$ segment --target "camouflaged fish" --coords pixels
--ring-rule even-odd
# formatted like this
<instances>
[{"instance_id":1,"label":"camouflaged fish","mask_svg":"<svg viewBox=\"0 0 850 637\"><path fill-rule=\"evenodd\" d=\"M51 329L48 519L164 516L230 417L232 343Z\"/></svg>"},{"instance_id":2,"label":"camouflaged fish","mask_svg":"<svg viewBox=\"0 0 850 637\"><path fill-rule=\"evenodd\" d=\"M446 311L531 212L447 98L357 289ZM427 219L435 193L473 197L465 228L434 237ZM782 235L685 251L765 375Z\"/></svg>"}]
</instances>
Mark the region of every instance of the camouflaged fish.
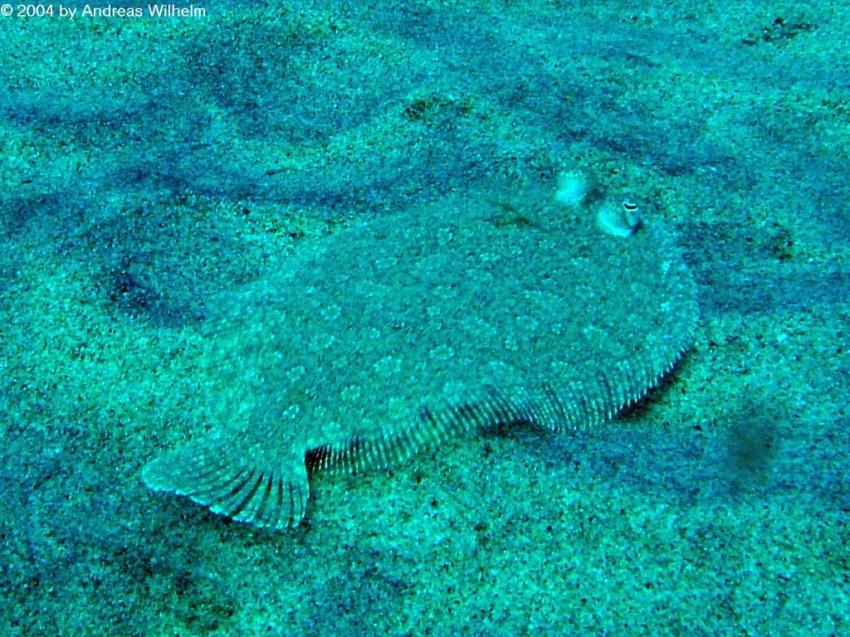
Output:
<instances>
[{"instance_id":1,"label":"camouflaged fish","mask_svg":"<svg viewBox=\"0 0 850 637\"><path fill-rule=\"evenodd\" d=\"M207 347L197 388L206 403L212 430L147 464L142 477L150 489L185 495L216 513L261 527L280 529L297 525L304 518L309 496L308 474L314 470L357 471L403 462L423 447L437 445L455 434L510 423L525 423L557 432L600 424L646 394L676 362L690 343L698 314L694 283L671 234L655 219L645 220L628 232L604 233L588 209L567 210L538 193L501 201L451 199L400 214L359 222L305 247L280 271L227 296L204 326Z\"/></svg>"}]
</instances>

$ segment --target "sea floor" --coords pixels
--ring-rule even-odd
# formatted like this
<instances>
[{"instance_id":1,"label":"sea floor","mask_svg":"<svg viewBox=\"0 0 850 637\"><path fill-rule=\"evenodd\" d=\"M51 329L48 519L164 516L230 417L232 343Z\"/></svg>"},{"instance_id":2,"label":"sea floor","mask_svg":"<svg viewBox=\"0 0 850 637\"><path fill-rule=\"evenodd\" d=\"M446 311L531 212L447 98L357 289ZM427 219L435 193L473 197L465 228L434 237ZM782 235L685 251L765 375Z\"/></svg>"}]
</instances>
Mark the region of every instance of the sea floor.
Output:
<instances>
[{"instance_id":1,"label":"sea floor","mask_svg":"<svg viewBox=\"0 0 850 637\"><path fill-rule=\"evenodd\" d=\"M850 318L850 62L845 54L850 6L816 2L546 2L210 2L186 17L119 16L117 10L96 18L54 4L54 15L0 17L0 495L0 632L5 635L838 635L850 633L850 446L848 322ZM568 435L512 427L453 441L389 471L353 476L313 475L307 520L290 532L272 533L229 521L180 498L148 492L138 476L146 461L206 428L203 387L184 336L217 292L252 282L283 265L293 252L362 218L438 207L446 198L485 193L487 184L547 180L575 168L593 176L600 188L641 201L647 218L673 226L698 285L701 317L692 348L659 388L613 423Z\"/></svg>"}]
</instances>

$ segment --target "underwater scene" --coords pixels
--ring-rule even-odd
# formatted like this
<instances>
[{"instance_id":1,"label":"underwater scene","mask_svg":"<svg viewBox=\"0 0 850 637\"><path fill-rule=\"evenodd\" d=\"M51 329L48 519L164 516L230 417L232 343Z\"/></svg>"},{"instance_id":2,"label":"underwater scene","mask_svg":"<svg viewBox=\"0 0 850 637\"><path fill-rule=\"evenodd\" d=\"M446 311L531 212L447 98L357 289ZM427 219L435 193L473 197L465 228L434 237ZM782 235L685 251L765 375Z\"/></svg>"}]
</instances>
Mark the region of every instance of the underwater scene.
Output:
<instances>
[{"instance_id":1,"label":"underwater scene","mask_svg":"<svg viewBox=\"0 0 850 637\"><path fill-rule=\"evenodd\" d=\"M193 3L85 2L0 3L0 634L7 636L491 636L556 635L837 636L850 634L850 113L850 7L847 3L581 0L198 1Z\"/></svg>"}]
</instances>

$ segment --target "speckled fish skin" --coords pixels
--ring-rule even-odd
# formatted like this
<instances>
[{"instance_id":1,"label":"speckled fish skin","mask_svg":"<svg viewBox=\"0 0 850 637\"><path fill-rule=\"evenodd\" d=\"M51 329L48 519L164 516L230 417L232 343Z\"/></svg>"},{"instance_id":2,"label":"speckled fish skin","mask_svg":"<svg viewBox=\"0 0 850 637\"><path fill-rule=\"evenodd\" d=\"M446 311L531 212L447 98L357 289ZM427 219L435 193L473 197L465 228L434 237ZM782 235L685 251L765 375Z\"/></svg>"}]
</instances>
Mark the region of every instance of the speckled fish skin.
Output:
<instances>
[{"instance_id":1,"label":"speckled fish skin","mask_svg":"<svg viewBox=\"0 0 850 637\"><path fill-rule=\"evenodd\" d=\"M150 462L142 476L151 489L183 494L221 514L262 527L281 529L299 524L305 513L309 494L308 469L354 471L403 461L424 446L438 444L455 433L517 420L557 431L591 426L612 417L625 406L643 396L674 365L690 342L698 313L694 283L671 234L651 218L631 238L617 238L601 234L589 212L568 213L554 204L530 203L511 213L492 203L472 204L460 200L352 225L303 249L279 272L230 295L208 323L206 368L198 388L215 405L212 431Z\"/></svg>"}]
</instances>

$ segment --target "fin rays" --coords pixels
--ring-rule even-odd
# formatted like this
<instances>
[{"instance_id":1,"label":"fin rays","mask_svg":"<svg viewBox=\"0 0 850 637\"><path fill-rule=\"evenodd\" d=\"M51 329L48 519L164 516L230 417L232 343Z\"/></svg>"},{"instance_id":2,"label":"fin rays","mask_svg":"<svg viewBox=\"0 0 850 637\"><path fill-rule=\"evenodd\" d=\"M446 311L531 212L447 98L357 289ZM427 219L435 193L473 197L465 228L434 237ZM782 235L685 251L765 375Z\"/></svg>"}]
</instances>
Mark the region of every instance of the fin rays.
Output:
<instances>
[{"instance_id":1,"label":"fin rays","mask_svg":"<svg viewBox=\"0 0 850 637\"><path fill-rule=\"evenodd\" d=\"M166 491L183 495L219 514L260 527L279 529L295 526L305 517L308 490L306 470L301 464L301 470L294 469L290 474L285 474L281 469L272 471L243 465L199 443L193 444L156 459L145 467L142 477L146 485L154 491Z\"/></svg>"},{"instance_id":2,"label":"fin rays","mask_svg":"<svg viewBox=\"0 0 850 637\"><path fill-rule=\"evenodd\" d=\"M617 415L620 411L642 397L661 377L649 379L626 368L621 368L613 379L601 373L588 383L573 383L560 388L544 381L533 393L519 388L510 393L490 386L484 388L479 400L441 406L422 406L414 424L393 434L369 439L354 435L345 447L322 446L310 450L293 462L291 472L251 466L230 458L221 443L206 446L203 442L192 444L148 463L143 472L143 480L151 490L181 494L219 514L263 528L281 529L295 526L304 518L309 492L307 470L354 473L371 468L383 468L406 459L426 447L436 447L458 434L482 431L496 426L524 423L554 431L562 431L594 426Z\"/></svg>"}]
</instances>

